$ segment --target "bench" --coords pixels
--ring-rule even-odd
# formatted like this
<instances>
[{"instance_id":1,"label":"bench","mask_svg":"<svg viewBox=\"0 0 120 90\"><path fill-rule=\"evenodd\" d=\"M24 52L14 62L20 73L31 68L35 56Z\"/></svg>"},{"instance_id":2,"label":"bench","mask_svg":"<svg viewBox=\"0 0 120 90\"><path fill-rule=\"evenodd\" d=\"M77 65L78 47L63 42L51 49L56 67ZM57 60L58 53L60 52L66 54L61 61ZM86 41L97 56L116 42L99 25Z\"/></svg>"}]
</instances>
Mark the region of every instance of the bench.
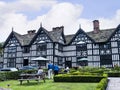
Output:
<instances>
[{"instance_id":1,"label":"bench","mask_svg":"<svg viewBox=\"0 0 120 90\"><path fill-rule=\"evenodd\" d=\"M23 81L27 81L28 84L30 82L28 81L34 80L38 82L38 84L40 80L43 80L45 84L45 74L40 75L34 74L25 74L20 76L23 78L17 80L21 81L20 82L20 84L21 86Z\"/></svg>"}]
</instances>

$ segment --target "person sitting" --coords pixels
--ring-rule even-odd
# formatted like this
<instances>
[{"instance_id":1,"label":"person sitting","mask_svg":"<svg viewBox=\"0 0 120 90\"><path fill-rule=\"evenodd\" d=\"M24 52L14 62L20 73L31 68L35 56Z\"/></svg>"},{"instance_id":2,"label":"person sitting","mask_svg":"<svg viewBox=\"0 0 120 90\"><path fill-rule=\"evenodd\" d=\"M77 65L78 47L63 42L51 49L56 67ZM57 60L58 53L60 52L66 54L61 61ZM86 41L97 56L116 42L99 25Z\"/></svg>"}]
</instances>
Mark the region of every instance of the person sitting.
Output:
<instances>
[{"instance_id":1,"label":"person sitting","mask_svg":"<svg viewBox=\"0 0 120 90\"><path fill-rule=\"evenodd\" d=\"M64 71L65 73L69 73L70 70L68 66L67 66Z\"/></svg>"},{"instance_id":2,"label":"person sitting","mask_svg":"<svg viewBox=\"0 0 120 90\"><path fill-rule=\"evenodd\" d=\"M39 66L37 74L40 75L42 75L43 71L44 70L40 67Z\"/></svg>"}]
</instances>

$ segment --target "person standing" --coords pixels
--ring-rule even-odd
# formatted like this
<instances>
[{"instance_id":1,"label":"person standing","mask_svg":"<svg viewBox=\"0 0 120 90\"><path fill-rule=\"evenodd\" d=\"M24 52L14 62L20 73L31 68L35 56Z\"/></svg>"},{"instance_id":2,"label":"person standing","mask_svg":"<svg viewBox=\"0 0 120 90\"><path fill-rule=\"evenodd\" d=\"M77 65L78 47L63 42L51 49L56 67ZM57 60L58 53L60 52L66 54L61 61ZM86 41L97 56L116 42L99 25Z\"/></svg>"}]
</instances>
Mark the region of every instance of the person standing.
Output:
<instances>
[{"instance_id":1,"label":"person standing","mask_svg":"<svg viewBox=\"0 0 120 90\"><path fill-rule=\"evenodd\" d=\"M54 65L54 75L57 75L59 71L59 69L58 65Z\"/></svg>"},{"instance_id":2,"label":"person standing","mask_svg":"<svg viewBox=\"0 0 120 90\"><path fill-rule=\"evenodd\" d=\"M52 69L53 71L53 65L54 64L50 63L48 65L48 79L52 79L53 75L52 73L53 73Z\"/></svg>"}]
</instances>

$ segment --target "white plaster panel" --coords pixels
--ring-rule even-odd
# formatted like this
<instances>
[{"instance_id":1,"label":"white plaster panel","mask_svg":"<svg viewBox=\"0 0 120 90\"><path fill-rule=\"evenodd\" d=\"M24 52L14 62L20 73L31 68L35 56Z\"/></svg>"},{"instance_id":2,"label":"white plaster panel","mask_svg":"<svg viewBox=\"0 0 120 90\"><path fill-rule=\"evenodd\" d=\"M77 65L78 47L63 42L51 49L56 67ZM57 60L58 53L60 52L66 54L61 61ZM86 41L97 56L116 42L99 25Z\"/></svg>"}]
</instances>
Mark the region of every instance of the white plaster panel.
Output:
<instances>
[{"instance_id":1,"label":"white plaster panel","mask_svg":"<svg viewBox=\"0 0 120 90\"><path fill-rule=\"evenodd\" d=\"M4 52L7 52L8 50L8 48L4 48Z\"/></svg>"},{"instance_id":2,"label":"white plaster panel","mask_svg":"<svg viewBox=\"0 0 120 90\"><path fill-rule=\"evenodd\" d=\"M92 44L87 44L87 48L90 49L92 48Z\"/></svg>"},{"instance_id":3,"label":"white plaster panel","mask_svg":"<svg viewBox=\"0 0 120 90\"><path fill-rule=\"evenodd\" d=\"M36 55L36 51L31 51L31 55L34 56Z\"/></svg>"},{"instance_id":4,"label":"white plaster panel","mask_svg":"<svg viewBox=\"0 0 120 90\"><path fill-rule=\"evenodd\" d=\"M36 50L36 45L32 45L31 50Z\"/></svg>"},{"instance_id":5,"label":"white plaster panel","mask_svg":"<svg viewBox=\"0 0 120 90\"><path fill-rule=\"evenodd\" d=\"M21 46L17 47L17 51L22 51L21 47L19 47Z\"/></svg>"},{"instance_id":6,"label":"white plaster panel","mask_svg":"<svg viewBox=\"0 0 120 90\"><path fill-rule=\"evenodd\" d=\"M17 57L22 57L22 52L17 52Z\"/></svg>"},{"instance_id":7,"label":"white plaster panel","mask_svg":"<svg viewBox=\"0 0 120 90\"><path fill-rule=\"evenodd\" d=\"M118 48L112 48L112 53L118 53Z\"/></svg>"},{"instance_id":8,"label":"white plaster panel","mask_svg":"<svg viewBox=\"0 0 120 90\"><path fill-rule=\"evenodd\" d=\"M7 59L4 59L4 63L7 63Z\"/></svg>"},{"instance_id":9,"label":"white plaster panel","mask_svg":"<svg viewBox=\"0 0 120 90\"><path fill-rule=\"evenodd\" d=\"M92 55L92 50L88 50L88 55Z\"/></svg>"},{"instance_id":10,"label":"white plaster panel","mask_svg":"<svg viewBox=\"0 0 120 90\"><path fill-rule=\"evenodd\" d=\"M117 47L117 42L111 42L111 47Z\"/></svg>"},{"instance_id":11,"label":"white plaster panel","mask_svg":"<svg viewBox=\"0 0 120 90\"><path fill-rule=\"evenodd\" d=\"M48 43L47 46L47 48L53 48L53 44L52 43Z\"/></svg>"},{"instance_id":12,"label":"white plaster panel","mask_svg":"<svg viewBox=\"0 0 120 90\"><path fill-rule=\"evenodd\" d=\"M16 58L16 63L21 63L22 62L22 58Z\"/></svg>"},{"instance_id":13,"label":"white plaster panel","mask_svg":"<svg viewBox=\"0 0 120 90\"><path fill-rule=\"evenodd\" d=\"M7 53L4 53L4 58L8 57L7 56Z\"/></svg>"},{"instance_id":14,"label":"white plaster panel","mask_svg":"<svg viewBox=\"0 0 120 90\"><path fill-rule=\"evenodd\" d=\"M64 47L64 51L72 50L76 50L76 46L66 46L68 47Z\"/></svg>"},{"instance_id":15,"label":"white plaster panel","mask_svg":"<svg viewBox=\"0 0 120 90\"><path fill-rule=\"evenodd\" d=\"M76 52L74 51L70 51L72 52L65 52L64 55L67 56L76 56Z\"/></svg>"},{"instance_id":16,"label":"white plaster panel","mask_svg":"<svg viewBox=\"0 0 120 90\"><path fill-rule=\"evenodd\" d=\"M76 62L76 57L72 57L72 62Z\"/></svg>"}]
</instances>

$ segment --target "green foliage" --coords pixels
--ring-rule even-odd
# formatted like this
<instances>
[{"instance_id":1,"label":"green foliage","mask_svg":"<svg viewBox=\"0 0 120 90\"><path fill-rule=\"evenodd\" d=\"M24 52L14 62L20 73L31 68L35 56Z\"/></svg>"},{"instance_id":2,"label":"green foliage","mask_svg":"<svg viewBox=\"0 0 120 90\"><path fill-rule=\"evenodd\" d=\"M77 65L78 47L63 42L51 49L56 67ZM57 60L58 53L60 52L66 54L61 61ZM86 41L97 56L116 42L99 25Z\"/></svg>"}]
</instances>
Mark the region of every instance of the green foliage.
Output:
<instances>
[{"instance_id":1,"label":"green foliage","mask_svg":"<svg viewBox=\"0 0 120 90\"><path fill-rule=\"evenodd\" d=\"M6 80L8 81L0 82L0 87L5 88L7 88L7 86L5 85L9 84L10 85L8 89L11 90L95 90L95 89L97 85L97 83L59 83L61 82L57 83L56 83L51 80L46 80L46 83L43 83L42 79L39 84L35 81L30 81L30 83L24 82L23 81L23 85L20 85L20 82L17 80Z\"/></svg>"},{"instance_id":2,"label":"green foliage","mask_svg":"<svg viewBox=\"0 0 120 90\"><path fill-rule=\"evenodd\" d=\"M17 71L11 72L13 71L8 71L0 72L0 80L3 81L4 80L17 79L19 78L20 74L25 73L35 73L37 71L35 70L19 70L21 71Z\"/></svg>"},{"instance_id":3,"label":"green foliage","mask_svg":"<svg viewBox=\"0 0 120 90\"><path fill-rule=\"evenodd\" d=\"M102 76L88 75L72 75L64 74L62 75L58 75L54 76L54 82L99 82L102 78L106 78Z\"/></svg>"},{"instance_id":4,"label":"green foliage","mask_svg":"<svg viewBox=\"0 0 120 90\"><path fill-rule=\"evenodd\" d=\"M107 72L106 75L107 73L108 77L120 77L120 72Z\"/></svg>"},{"instance_id":5,"label":"green foliage","mask_svg":"<svg viewBox=\"0 0 120 90\"><path fill-rule=\"evenodd\" d=\"M120 71L120 67L116 64L117 65L114 65L113 71Z\"/></svg>"},{"instance_id":6,"label":"green foliage","mask_svg":"<svg viewBox=\"0 0 120 90\"><path fill-rule=\"evenodd\" d=\"M6 80L6 78L5 73L2 73L1 71L0 76L0 81L2 81Z\"/></svg>"},{"instance_id":7,"label":"green foliage","mask_svg":"<svg viewBox=\"0 0 120 90\"><path fill-rule=\"evenodd\" d=\"M96 88L96 90L106 90L107 85L108 81L108 79L107 78L103 78L99 83Z\"/></svg>"}]
</instances>

